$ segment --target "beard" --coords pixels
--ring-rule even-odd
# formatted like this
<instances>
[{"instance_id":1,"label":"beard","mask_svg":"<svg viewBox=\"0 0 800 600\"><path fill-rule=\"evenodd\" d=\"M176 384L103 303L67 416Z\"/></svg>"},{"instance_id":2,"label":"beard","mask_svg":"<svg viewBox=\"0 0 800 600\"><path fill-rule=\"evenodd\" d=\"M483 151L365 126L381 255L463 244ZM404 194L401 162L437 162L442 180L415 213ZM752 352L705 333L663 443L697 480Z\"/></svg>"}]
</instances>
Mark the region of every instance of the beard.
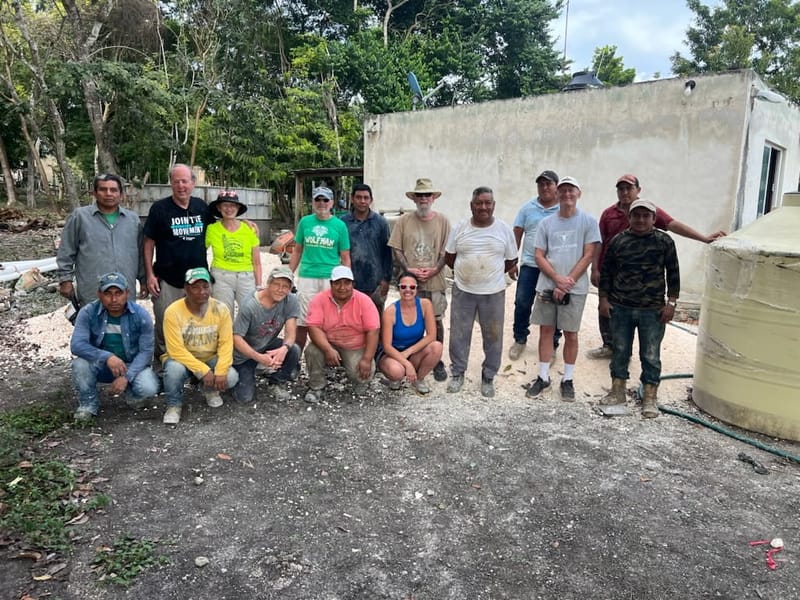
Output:
<instances>
[{"instance_id":1,"label":"beard","mask_svg":"<svg viewBox=\"0 0 800 600\"><path fill-rule=\"evenodd\" d=\"M432 210L431 206L424 207L420 207L418 206L416 210L416 215L422 218L428 217L431 214Z\"/></svg>"}]
</instances>

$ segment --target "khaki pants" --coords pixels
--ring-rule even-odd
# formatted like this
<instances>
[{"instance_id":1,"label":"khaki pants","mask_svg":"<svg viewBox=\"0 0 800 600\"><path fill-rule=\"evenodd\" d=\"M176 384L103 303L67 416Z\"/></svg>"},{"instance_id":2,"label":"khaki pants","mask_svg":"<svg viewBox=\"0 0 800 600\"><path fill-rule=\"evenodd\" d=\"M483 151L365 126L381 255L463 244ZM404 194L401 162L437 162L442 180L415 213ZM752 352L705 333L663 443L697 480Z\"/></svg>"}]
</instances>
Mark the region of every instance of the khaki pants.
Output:
<instances>
[{"instance_id":1,"label":"khaki pants","mask_svg":"<svg viewBox=\"0 0 800 600\"><path fill-rule=\"evenodd\" d=\"M305 349L305 356L309 388L313 390L319 390L324 388L326 384L326 373L325 354L311 342ZM353 383L364 383L370 380L375 371L374 361L372 360L370 376L368 379L361 379L358 373L357 367L359 362L363 356L364 352L364 348L353 350L345 349L334 346L341 356L343 366L346 372L348 379Z\"/></svg>"}]
</instances>

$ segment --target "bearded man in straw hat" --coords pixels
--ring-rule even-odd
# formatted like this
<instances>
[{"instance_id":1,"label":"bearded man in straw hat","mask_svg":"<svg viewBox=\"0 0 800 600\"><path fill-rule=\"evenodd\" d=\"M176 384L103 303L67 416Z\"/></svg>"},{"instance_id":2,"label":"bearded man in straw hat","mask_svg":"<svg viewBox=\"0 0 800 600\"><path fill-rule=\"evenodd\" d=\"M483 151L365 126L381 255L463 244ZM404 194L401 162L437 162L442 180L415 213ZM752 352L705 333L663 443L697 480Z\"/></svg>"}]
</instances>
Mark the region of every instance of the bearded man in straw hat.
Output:
<instances>
[{"instance_id":1,"label":"bearded man in straw hat","mask_svg":"<svg viewBox=\"0 0 800 600\"><path fill-rule=\"evenodd\" d=\"M417 297L430 299L433 305L436 318L437 341L443 342L444 330L442 321L447 307L445 292L446 283L443 270L445 266L445 245L450 232L450 223L446 216L433 210L433 203L442 193L434 187L431 180L427 178L421 178L416 181L415 188L405 194L416 204L416 211L401 216L394 226L388 245L393 249L394 258L404 271L410 272L417 278L419 287L417 293ZM440 361L433 370L435 381L443 381L448 379L444 364Z\"/></svg>"}]
</instances>

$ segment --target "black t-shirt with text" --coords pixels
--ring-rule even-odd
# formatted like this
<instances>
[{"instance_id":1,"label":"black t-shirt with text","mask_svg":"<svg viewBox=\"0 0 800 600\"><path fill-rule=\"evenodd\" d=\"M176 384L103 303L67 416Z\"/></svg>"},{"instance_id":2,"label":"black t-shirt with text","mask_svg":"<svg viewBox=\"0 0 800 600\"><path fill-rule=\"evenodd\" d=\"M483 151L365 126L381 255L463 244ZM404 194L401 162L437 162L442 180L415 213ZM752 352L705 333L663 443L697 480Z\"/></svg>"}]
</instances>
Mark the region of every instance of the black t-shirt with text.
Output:
<instances>
[{"instance_id":1,"label":"black t-shirt with text","mask_svg":"<svg viewBox=\"0 0 800 600\"><path fill-rule=\"evenodd\" d=\"M183 287L185 273L188 269L198 267L208 267L207 263L205 241L205 230L207 223L207 204L199 198L191 197L187 209L182 208L176 204L170 196L156 202L152 205L144 226L144 235L155 242L155 258L154 273L173 287Z\"/></svg>"}]
</instances>

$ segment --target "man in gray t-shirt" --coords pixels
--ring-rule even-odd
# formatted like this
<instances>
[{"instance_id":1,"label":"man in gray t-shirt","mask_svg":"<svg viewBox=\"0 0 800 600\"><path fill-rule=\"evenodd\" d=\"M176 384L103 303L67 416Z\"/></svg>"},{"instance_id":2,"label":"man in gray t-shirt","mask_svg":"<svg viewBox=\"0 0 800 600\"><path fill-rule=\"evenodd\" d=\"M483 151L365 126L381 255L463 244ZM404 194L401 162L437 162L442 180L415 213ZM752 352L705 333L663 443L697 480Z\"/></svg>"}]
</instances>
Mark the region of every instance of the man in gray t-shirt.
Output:
<instances>
[{"instance_id":1,"label":"man in gray t-shirt","mask_svg":"<svg viewBox=\"0 0 800 600\"><path fill-rule=\"evenodd\" d=\"M539 346L539 372L537 377L530 385L526 395L530 397L537 396L550 385L549 370L553 352L552 337L556 327L564 331L564 376L560 385L561 398L566 401L574 400L573 372L578 352L578 333L589 284L587 270L593 259L595 250L601 239L597 219L577 209L577 202L581 195L580 183L572 177L564 177L558 182L557 192L559 212L542 220L537 230L535 242L535 259L540 270L531 322L540 325Z\"/></svg>"},{"instance_id":2,"label":"man in gray t-shirt","mask_svg":"<svg viewBox=\"0 0 800 600\"><path fill-rule=\"evenodd\" d=\"M291 292L294 281L293 273L286 267L277 267L270 273L266 287L247 299L240 308L233 327L234 339L233 365L239 375L239 382L233 390L234 397L240 402L253 402L256 398L255 373L260 364L266 372L271 384L282 384L297 378L301 351L296 342L297 320L300 313L299 301ZM275 385L272 396L277 400L287 400L291 394L285 386ZM278 336L283 330L283 338Z\"/></svg>"}]
</instances>

